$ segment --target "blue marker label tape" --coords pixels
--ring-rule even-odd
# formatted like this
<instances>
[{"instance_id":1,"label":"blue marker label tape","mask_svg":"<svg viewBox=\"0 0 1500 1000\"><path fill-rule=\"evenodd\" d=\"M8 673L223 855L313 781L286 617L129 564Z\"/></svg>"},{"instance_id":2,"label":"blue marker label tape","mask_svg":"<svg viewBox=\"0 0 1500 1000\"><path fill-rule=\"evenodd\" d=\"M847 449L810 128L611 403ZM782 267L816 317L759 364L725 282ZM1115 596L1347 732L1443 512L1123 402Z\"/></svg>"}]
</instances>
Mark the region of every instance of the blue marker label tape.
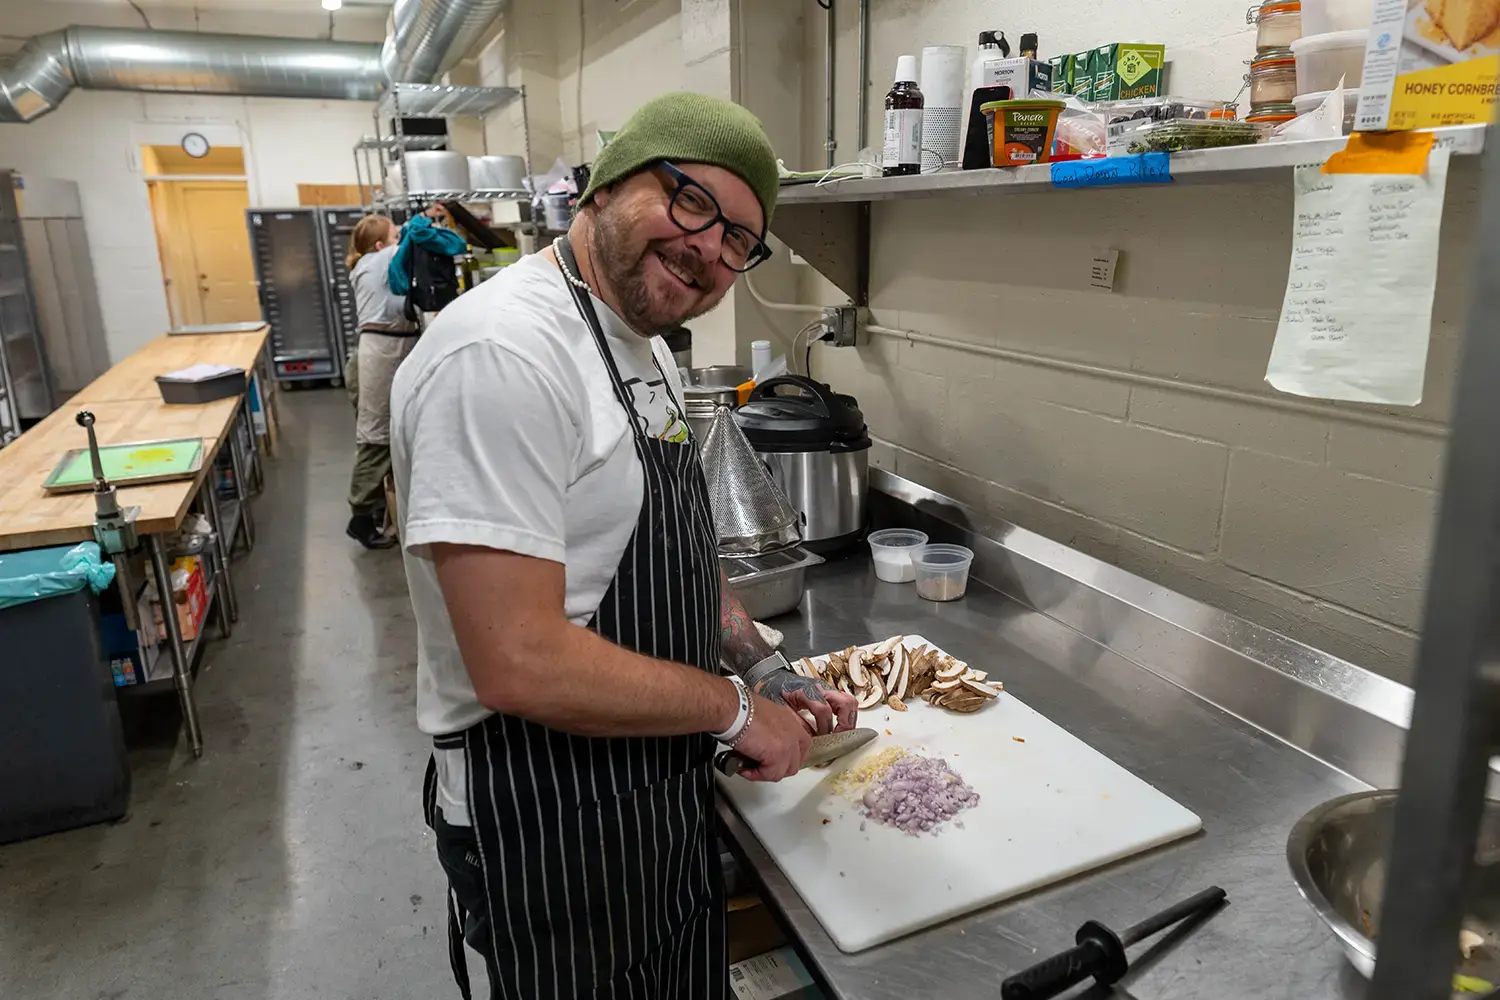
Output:
<instances>
[{"instance_id":1,"label":"blue marker label tape","mask_svg":"<svg viewBox=\"0 0 1500 1000\"><path fill-rule=\"evenodd\" d=\"M1141 154L1052 163L1051 168L1051 182L1055 187L1066 188L1172 182L1169 152L1153 152Z\"/></svg>"}]
</instances>

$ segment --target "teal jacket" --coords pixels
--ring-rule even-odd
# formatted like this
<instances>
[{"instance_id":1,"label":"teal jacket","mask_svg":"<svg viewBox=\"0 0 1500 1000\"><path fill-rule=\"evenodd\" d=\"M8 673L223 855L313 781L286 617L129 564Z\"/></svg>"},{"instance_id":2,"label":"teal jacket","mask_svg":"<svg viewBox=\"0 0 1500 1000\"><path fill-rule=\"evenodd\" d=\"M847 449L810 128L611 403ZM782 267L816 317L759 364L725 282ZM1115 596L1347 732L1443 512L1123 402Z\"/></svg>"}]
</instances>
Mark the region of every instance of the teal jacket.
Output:
<instances>
[{"instance_id":1,"label":"teal jacket","mask_svg":"<svg viewBox=\"0 0 1500 1000\"><path fill-rule=\"evenodd\" d=\"M408 260L411 246L415 245L444 256L457 256L466 252L467 244L463 237L453 231L433 225L432 220L423 215L416 215L403 227L401 241L396 252L392 257L388 271L388 283L391 292L397 295L406 295L410 289Z\"/></svg>"}]
</instances>

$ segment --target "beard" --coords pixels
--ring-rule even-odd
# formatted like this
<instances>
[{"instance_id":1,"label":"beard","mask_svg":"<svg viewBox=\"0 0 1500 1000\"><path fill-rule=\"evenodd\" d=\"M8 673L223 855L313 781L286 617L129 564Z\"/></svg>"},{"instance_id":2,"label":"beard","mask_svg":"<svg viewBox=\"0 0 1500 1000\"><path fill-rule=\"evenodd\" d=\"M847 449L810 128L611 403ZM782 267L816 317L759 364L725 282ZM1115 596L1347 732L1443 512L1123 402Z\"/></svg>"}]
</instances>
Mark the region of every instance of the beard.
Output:
<instances>
[{"instance_id":1,"label":"beard","mask_svg":"<svg viewBox=\"0 0 1500 1000\"><path fill-rule=\"evenodd\" d=\"M633 227L624 210L611 203L596 215L590 246L593 267L602 275L613 291L622 317L632 329L646 337L660 335L712 309L722 297L706 298L702 292L712 284L711 269L692 253L673 248L670 241L656 240L639 241L632 233ZM657 254L696 282L697 287L687 291L690 301L686 305L657 299L650 290L646 273L647 260L650 254Z\"/></svg>"}]
</instances>

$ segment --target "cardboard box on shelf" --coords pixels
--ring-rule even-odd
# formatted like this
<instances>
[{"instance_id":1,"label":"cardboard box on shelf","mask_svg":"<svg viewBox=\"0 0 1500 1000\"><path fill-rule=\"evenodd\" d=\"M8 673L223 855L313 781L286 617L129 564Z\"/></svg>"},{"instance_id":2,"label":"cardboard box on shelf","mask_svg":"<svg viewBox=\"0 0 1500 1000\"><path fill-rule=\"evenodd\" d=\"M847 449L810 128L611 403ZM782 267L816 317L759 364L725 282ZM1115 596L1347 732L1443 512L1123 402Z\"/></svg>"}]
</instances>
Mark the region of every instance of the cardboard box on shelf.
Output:
<instances>
[{"instance_id":1,"label":"cardboard box on shelf","mask_svg":"<svg viewBox=\"0 0 1500 1000\"><path fill-rule=\"evenodd\" d=\"M1093 92L1091 99L1098 102L1154 97L1160 94L1165 57L1165 45L1116 42L1093 49L1092 61L1093 73Z\"/></svg>"},{"instance_id":2,"label":"cardboard box on shelf","mask_svg":"<svg viewBox=\"0 0 1500 1000\"><path fill-rule=\"evenodd\" d=\"M1050 63L1028 58L1012 58L992 61L986 64L981 86L1008 86L1011 90L1013 99L1022 99L1041 94L1051 94L1053 84L1053 68Z\"/></svg>"},{"instance_id":3,"label":"cardboard box on shelf","mask_svg":"<svg viewBox=\"0 0 1500 1000\"><path fill-rule=\"evenodd\" d=\"M779 925L758 896L751 894L731 898L726 902L727 916L727 934L729 961L733 963L770 951L788 943Z\"/></svg>"},{"instance_id":4,"label":"cardboard box on shelf","mask_svg":"<svg viewBox=\"0 0 1500 1000\"><path fill-rule=\"evenodd\" d=\"M1362 88L1354 125L1360 131L1405 130L1474 123L1488 123L1493 119L1500 74L1500 0L1374 0L1372 25L1365 53Z\"/></svg>"},{"instance_id":5,"label":"cardboard box on shelf","mask_svg":"<svg viewBox=\"0 0 1500 1000\"><path fill-rule=\"evenodd\" d=\"M806 968L791 947L783 947L770 952L730 965L730 987L736 1000L825 1000L825 995L814 983Z\"/></svg>"},{"instance_id":6,"label":"cardboard box on shelf","mask_svg":"<svg viewBox=\"0 0 1500 1000\"><path fill-rule=\"evenodd\" d=\"M1052 68L1052 93L1062 95L1074 93L1075 55L1064 55L1051 58L1049 62Z\"/></svg>"},{"instance_id":7,"label":"cardboard box on shelf","mask_svg":"<svg viewBox=\"0 0 1500 1000\"><path fill-rule=\"evenodd\" d=\"M180 632L184 643L193 640L202 626L206 613L208 601L205 572L201 559L193 556L183 556L174 561L171 568L174 591L172 603L177 617ZM151 605L157 640L165 640L167 636L160 603L153 601Z\"/></svg>"},{"instance_id":8,"label":"cardboard box on shelf","mask_svg":"<svg viewBox=\"0 0 1500 1000\"><path fill-rule=\"evenodd\" d=\"M1094 74L1095 62L1093 49L1073 55L1073 74L1071 84L1071 93L1083 101L1091 103L1094 99Z\"/></svg>"}]
</instances>

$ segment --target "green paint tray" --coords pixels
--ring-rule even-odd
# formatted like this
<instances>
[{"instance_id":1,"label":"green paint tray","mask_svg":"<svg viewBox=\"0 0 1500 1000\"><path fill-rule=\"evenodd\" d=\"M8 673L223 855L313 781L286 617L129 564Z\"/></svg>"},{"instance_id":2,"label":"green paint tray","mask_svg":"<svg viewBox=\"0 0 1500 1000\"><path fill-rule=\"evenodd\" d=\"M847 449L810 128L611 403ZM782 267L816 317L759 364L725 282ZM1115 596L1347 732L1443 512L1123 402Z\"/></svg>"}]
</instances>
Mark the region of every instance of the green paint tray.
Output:
<instances>
[{"instance_id":1,"label":"green paint tray","mask_svg":"<svg viewBox=\"0 0 1500 1000\"><path fill-rule=\"evenodd\" d=\"M106 478L115 486L134 486L194 477L201 470L204 459L204 442L202 438L185 438L106 445L99 448L102 467ZM92 490L94 483L92 464L88 447L70 449L61 458L43 484L44 491L50 494L87 491Z\"/></svg>"}]
</instances>

